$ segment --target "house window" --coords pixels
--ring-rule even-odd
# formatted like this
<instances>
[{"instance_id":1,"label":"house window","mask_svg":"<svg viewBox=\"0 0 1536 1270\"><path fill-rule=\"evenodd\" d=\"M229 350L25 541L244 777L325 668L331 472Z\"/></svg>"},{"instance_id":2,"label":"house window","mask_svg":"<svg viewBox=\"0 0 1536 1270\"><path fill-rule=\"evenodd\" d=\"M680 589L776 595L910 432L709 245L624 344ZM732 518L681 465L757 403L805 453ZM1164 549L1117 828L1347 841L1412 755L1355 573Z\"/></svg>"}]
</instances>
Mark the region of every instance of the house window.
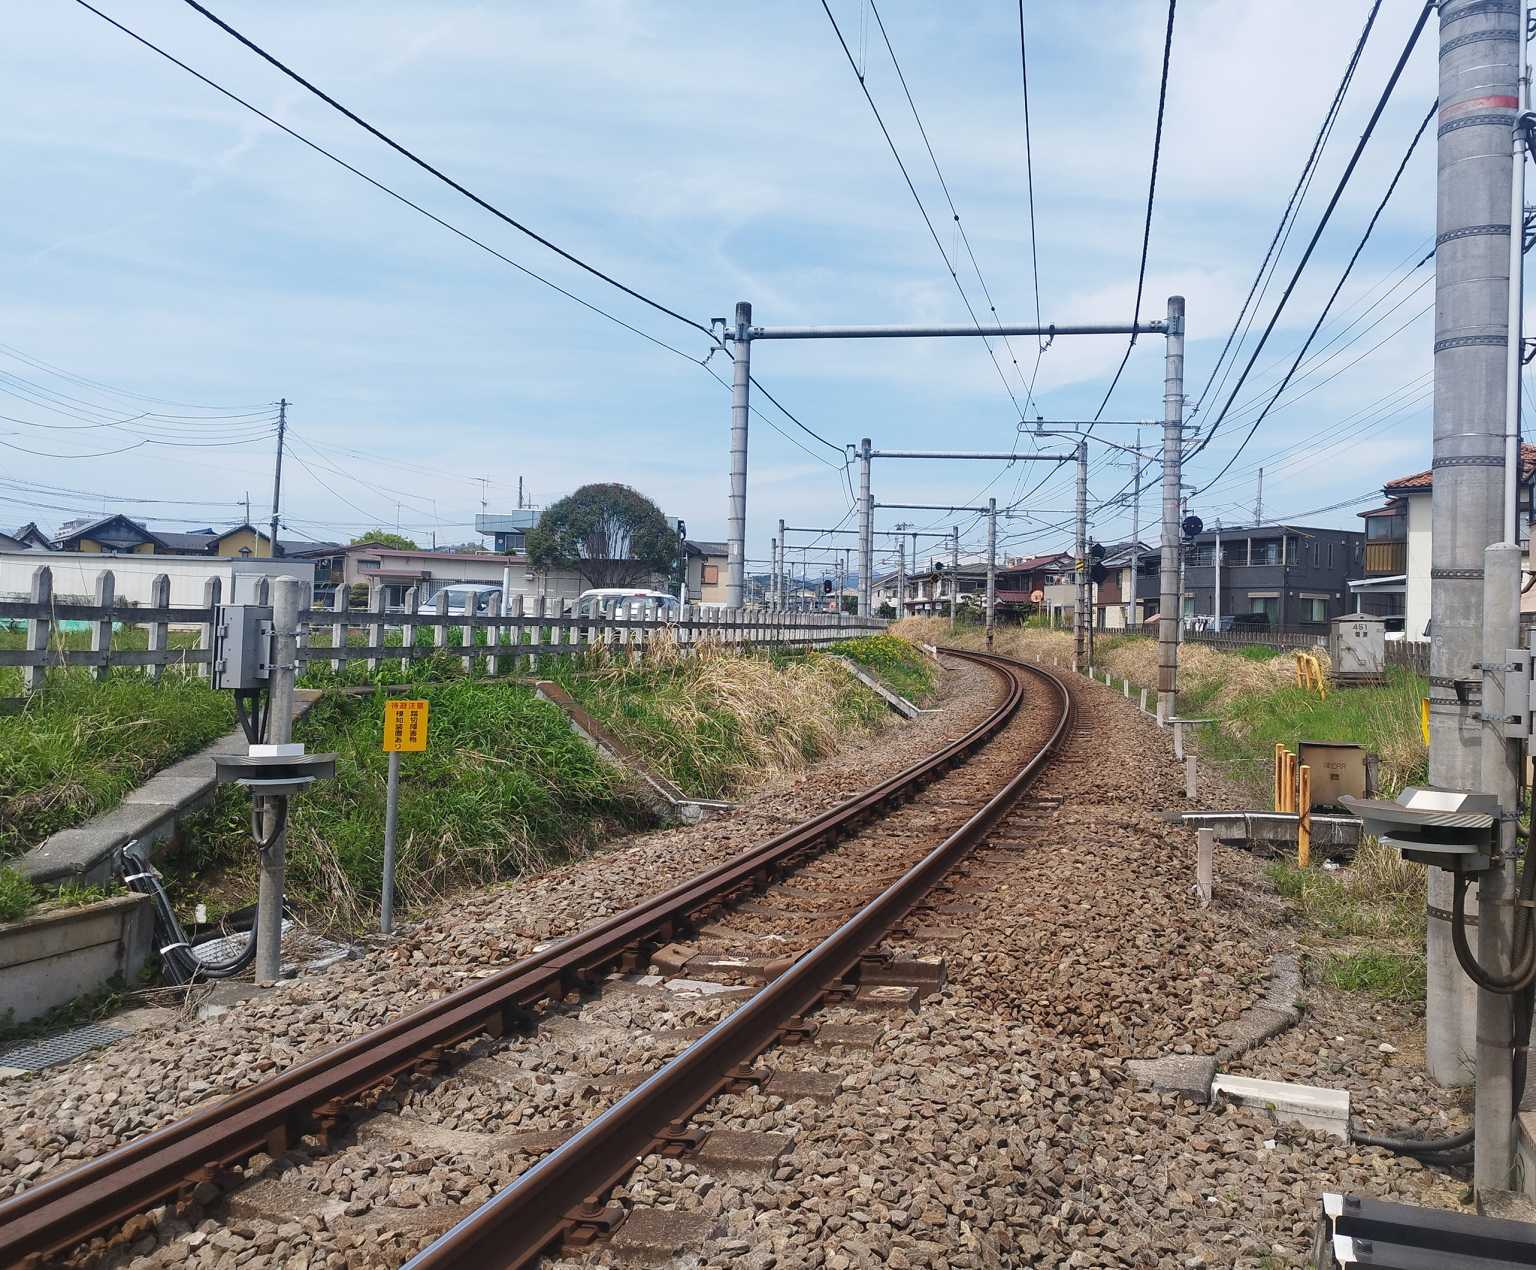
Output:
<instances>
[{"instance_id":1,"label":"house window","mask_svg":"<svg viewBox=\"0 0 1536 1270\"><path fill-rule=\"evenodd\" d=\"M1256 614L1262 614L1268 617L1271 626L1277 626L1279 621L1279 598L1275 596L1252 596L1249 601L1249 612Z\"/></svg>"},{"instance_id":2,"label":"house window","mask_svg":"<svg viewBox=\"0 0 1536 1270\"><path fill-rule=\"evenodd\" d=\"M1406 516L1398 515L1370 517L1366 519L1366 536L1368 542L1385 541L1406 541Z\"/></svg>"},{"instance_id":3,"label":"house window","mask_svg":"<svg viewBox=\"0 0 1536 1270\"><path fill-rule=\"evenodd\" d=\"M1310 624L1325 624L1328 619L1328 602L1326 598L1312 597L1302 597L1299 602L1300 608L1299 620L1303 623Z\"/></svg>"},{"instance_id":4,"label":"house window","mask_svg":"<svg viewBox=\"0 0 1536 1270\"><path fill-rule=\"evenodd\" d=\"M703 585L716 585L719 581L719 569L718 565L712 564L703 564L701 572L701 580Z\"/></svg>"},{"instance_id":5,"label":"house window","mask_svg":"<svg viewBox=\"0 0 1536 1270\"><path fill-rule=\"evenodd\" d=\"M376 558L372 559L363 558L358 561L359 567L364 568L371 568L376 569L381 567L381 560Z\"/></svg>"},{"instance_id":6,"label":"house window","mask_svg":"<svg viewBox=\"0 0 1536 1270\"><path fill-rule=\"evenodd\" d=\"M1333 570L1335 563L1335 545L1329 542L1328 549L1328 568Z\"/></svg>"},{"instance_id":7,"label":"house window","mask_svg":"<svg viewBox=\"0 0 1536 1270\"><path fill-rule=\"evenodd\" d=\"M1212 567L1215 560L1215 548L1214 543L1197 544L1191 548L1188 561L1190 567Z\"/></svg>"},{"instance_id":8,"label":"house window","mask_svg":"<svg viewBox=\"0 0 1536 1270\"><path fill-rule=\"evenodd\" d=\"M1269 540L1257 540L1252 543L1252 564L1257 565L1277 565L1281 563L1281 550L1282 544L1279 538Z\"/></svg>"}]
</instances>

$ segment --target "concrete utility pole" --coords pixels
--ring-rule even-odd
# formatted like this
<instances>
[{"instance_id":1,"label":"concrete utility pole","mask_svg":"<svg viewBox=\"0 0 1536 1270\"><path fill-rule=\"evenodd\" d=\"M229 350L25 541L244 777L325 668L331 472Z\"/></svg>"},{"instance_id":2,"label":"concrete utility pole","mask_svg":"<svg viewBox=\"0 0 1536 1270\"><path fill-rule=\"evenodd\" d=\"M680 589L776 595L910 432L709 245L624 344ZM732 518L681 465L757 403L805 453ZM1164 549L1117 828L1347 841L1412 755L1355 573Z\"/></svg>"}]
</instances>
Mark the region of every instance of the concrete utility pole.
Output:
<instances>
[{"instance_id":1,"label":"concrete utility pole","mask_svg":"<svg viewBox=\"0 0 1536 1270\"><path fill-rule=\"evenodd\" d=\"M992 650L995 614L996 576L996 525L997 521L996 498L991 496L988 503L987 526L987 570L985 616L985 637L987 650Z\"/></svg>"},{"instance_id":2,"label":"concrete utility pole","mask_svg":"<svg viewBox=\"0 0 1536 1270\"><path fill-rule=\"evenodd\" d=\"M1141 458L1141 433L1139 428L1136 434L1135 454L1132 461L1133 479L1133 491L1132 514L1133 526L1131 559L1132 563L1129 595L1125 604L1125 624L1127 629L1134 631L1138 625L1135 619L1139 585L1141 551L1140 546L1140 508L1142 471Z\"/></svg>"},{"instance_id":3,"label":"concrete utility pole","mask_svg":"<svg viewBox=\"0 0 1536 1270\"><path fill-rule=\"evenodd\" d=\"M949 616L952 625L956 622L957 611L959 580L959 526L954 525L951 532L951 568L949 606Z\"/></svg>"},{"instance_id":4,"label":"concrete utility pole","mask_svg":"<svg viewBox=\"0 0 1536 1270\"><path fill-rule=\"evenodd\" d=\"M896 596L896 616L898 620L904 616L907 574L906 567L906 549L905 538L900 538L897 543L898 555L898 572Z\"/></svg>"},{"instance_id":5,"label":"concrete utility pole","mask_svg":"<svg viewBox=\"0 0 1536 1270\"><path fill-rule=\"evenodd\" d=\"M264 796L260 830L267 847L260 853L255 972L256 983L273 983L279 979L281 966L281 932L285 884L286 823L290 798L287 794ZM291 741L298 651L298 622L302 584L296 577L282 576L272 581L272 662L269 674L268 718L264 742L269 745L285 745Z\"/></svg>"},{"instance_id":6,"label":"concrete utility pole","mask_svg":"<svg viewBox=\"0 0 1536 1270\"><path fill-rule=\"evenodd\" d=\"M284 399L280 399L274 468L273 502L270 523L269 546L269 557L276 558L278 551L278 537L282 462L284 449L286 424L286 410L289 403Z\"/></svg>"},{"instance_id":7,"label":"concrete utility pole","mask_svg":"<svg viewBox=\"0 0 1536 1270\"><path fill-rule=\"evenodd\" d=\"M1263 485L1264 469L1260 467L1257 474L1257 484L1254 517L1254 527L1261 527L1263 523Z\"/></svg>"},{"instance_id":8,"label":"concrete utility pole","mask_svg":"<svg viewBox=\"0 0 1536 1270\"><path fill-rule=\"evenodd\" d=\"M775 584L777 595L777 607L780 612L784 611L787 606L785 602L785 582L784 578L786 554L788 548L784 519L780 518L778 522L778 563L775 575Z\"/></svg>"},{"instance_id":9,"label":"concrete utility pole","mask_svg":"<svg viewBox=\"0 0 1536 1270\"><path fill-rule=\"evenodd\" d=\"M747 468L751 339L749 335L752 312L751 303L739 301L735 307L735 335L733 343L733 377L732 382L730 447L726 606L739 609L744 603Z\"/></svg>"},{"instance_id":10,"label":"concrete utility pole","mask_svg":"<svg viewBox=\"0 0 1536 1270\"><path fill-rule=\"evenodd\" d=\"M1498 794L1509 812L1515 807L1506 781L1487 787L1478 671L1489 616L1484 605L1484 549L1505 534L1507 353L1518 332L1511 330L1510 264L1523 224L1512 186L1511 143L1520 104L1520 63L1524 40L1523 5L1444 0L1439 9L1440 33L1432 529L1429 772L1432 785ZM1428 886L1426 1064L1431 1077L1445 1086L1465 1085L1473 1074L1472 1056L1479 1053L1475 988L1457 963L1451 937L1452 873L1430 868ZM1487 1181L1486 1155L1508 1153L1503 1143L1478 1138L1476 1181ZM1493 920L1507 919L1496 906Z\"/></svg>"},{"instance_id":11,"label":"concrete utility pole","mask_svg":"<svg viewBox=\"0 0 1536 1270\"><path fill-rule=\"evenodd\" d=\"M871 439L867 437L861 439L859 450L860 467L859 502L859 545L860 565L859 596L859 616L868 618L872 612L873 536L873 507L871 495Z\"/></svg>"},{"instance_id":12,"label":"concrete utility pole","mask_svg":"<svg viewBox=\"0 0 1536 1270\"><path fill-rule=\"evenodd\" d=\"M1076 448L1075 553L1074 670L1083 674L1087 668L1086 628L1088 623L1087 496L1087 442L1081 440Z\"/></svg>"},{"instance_id":13,"label":"concrete utility pole","mask_svg":"<svg viewBox=\"0 0 1536 1270\"><path fill-rule=\"evenodd\" d=\"M1214 564L1213 607L1216 631L1220 631L1221 605L1221 533L1219 523L1215 529Z\"/></svg>"},{"instance_id":14,"label":"concrete utility pole","mask_svg":"<svg viewBox=\"0 0 1536 1270\"><path fill-rule=\"evenodd\" d=\"M1176 716L1177 672L1181 598L1179 592L1180 552L1179 499L1184 397L1183 393L1185 298L1174 295L1168 299L1165 370L1160 579L1158 718L1161 722Z\"/></svg>"}]
</instances>

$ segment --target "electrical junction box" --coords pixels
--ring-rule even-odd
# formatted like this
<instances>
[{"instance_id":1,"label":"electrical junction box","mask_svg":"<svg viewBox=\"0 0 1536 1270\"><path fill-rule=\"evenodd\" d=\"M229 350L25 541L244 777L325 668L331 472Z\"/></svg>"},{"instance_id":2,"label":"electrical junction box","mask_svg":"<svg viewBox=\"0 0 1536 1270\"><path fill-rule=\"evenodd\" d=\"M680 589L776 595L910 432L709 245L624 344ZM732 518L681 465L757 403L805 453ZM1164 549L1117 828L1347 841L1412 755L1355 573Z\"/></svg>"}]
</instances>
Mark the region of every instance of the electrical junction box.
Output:
<instances>
[{"instance_id":1,"label":"electrical junction box","mask_svg":"<svg viewBox=\"0 0 1536 1270\"><path fill-rule=\"evenodd\" d=\"M1348 683L1354 680L1373 680L1384 674L1386 663L1385 618L1361 613L1356 613L1332 619L1328 649L1332 667L1332 678L1339 683Z\"/></svg>"},{"instance_id":2,"label":"electrical junction box","mask_svg":"<svg viewBox=\"0 0 1536 1270\"><path fill-rule=\"evenodd\" d=\"M273 615L271 606L242 605L220 605L215 615L211 681L213 688L223 690L250 690L269 686L272 658Z\"/></svg>"},{"instance_id":3,"label":"electrical junction box","mask_svg":"<svg viewBox=\"0 0 1536 1270\"><path fill-rule=\"evenodd\" d=\"M1359 799L1368 796L1365 747L1356 743L1301 740L1297 745L1298 762L1310 768L1312 802L1315 807L1339 804L1340 797L1347 794Z\"/></svg>"},{"instance_id":4,"label":"electrical junction box","mask_svg":"<svg viewBox=\"0 0 1536 1270\"><path fill-rule=\"evenodd\" d=\"M1383 844L1399 849L1407 860L1466 874L1486 871L1489 867L1492 843L1500 818L1498 798L1494 795L1459 791L1430 786L1406 787L1395 801L1341 796L1340 805L1363 821L1366 832L1377 836Z\"/></svg>"}]
</instances>

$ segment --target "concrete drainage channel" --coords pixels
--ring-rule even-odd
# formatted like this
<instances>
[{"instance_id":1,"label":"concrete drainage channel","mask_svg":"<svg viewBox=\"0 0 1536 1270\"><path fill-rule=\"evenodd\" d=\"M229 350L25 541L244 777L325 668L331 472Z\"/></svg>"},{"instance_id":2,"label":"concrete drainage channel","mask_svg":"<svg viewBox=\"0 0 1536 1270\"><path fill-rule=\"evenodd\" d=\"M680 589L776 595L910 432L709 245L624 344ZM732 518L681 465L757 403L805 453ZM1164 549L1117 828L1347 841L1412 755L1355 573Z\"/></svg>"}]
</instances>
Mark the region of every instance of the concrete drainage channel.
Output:
<instances>
[{"instance_id":1,"label":"concrete drainage channel","mask_svg":"<svg viewBox=\"0 0 1536 1270\"><path fill-rule=\"evenodd\" d=\"M1044 753L1037 736L1022 750L1018 734L1031 731L1033 712L1019 710L1044 682L1061 707L1052 741L1067 728L1066 692L1051 675L980 654L958 653L993 670L1005 688L1002 703L982 724L920 764L659 896L368 1034L37 1186L0 1205L0 1264L71 1248L95 1233L84 1253L104 1251L110 1238L138 1240L155 1222L145 1211L163 1203L212 1205L231 1186L227 1209L288 1221L307 1204L324 1206L326 1188L314 1176L328 1150L359 1150L371 1136L388 1137L392 1114L464 1071L477 1081L523 1081L518 1057L563 1045L571 998L581 1019L622 1016L628 1042L665 1060L752 990L740 982L777 975L707 1039L684 1067L699 1084L685 1084L647 1140L672 1145L670 1125L726 1081L753 1078L737 1071L770 1042L814 1029L802 1017L829 993L875 1009L909 1008L940 979L933 965L907 966L865 955L1001 814L1003 803L975 797L977 787L1015 794ZM574 1103L541 1097L531 1136L460 1132L457 1151L512 1149L527 1167L581 1126L568 1120L585 1104L599 1113L625 1090L581 1088ZM722 943L767 942L796 960L792 968L696 958ZM443 1214L384 1210L379 1234L447 1227ZM685 972L658 985L638 977L657 954ZM568 1053L548 1059L547 1072L581 1070ZM244 1187L239 1169L255 1162L265 1179ZM944 796L930 804L921 791L935 782ZM872 883L886 887L862 913ZM271 1178L273 1167L294 1173L292 1182ZM569 1209L545 1213L559 1227ZM702 985L735 977L723 991ZM772 887L773 906L755 901ZM430 1131L415 1120L406 1132ZM493 1255L507 1265L504 1245Z\"/></svg>"}]
</instances>

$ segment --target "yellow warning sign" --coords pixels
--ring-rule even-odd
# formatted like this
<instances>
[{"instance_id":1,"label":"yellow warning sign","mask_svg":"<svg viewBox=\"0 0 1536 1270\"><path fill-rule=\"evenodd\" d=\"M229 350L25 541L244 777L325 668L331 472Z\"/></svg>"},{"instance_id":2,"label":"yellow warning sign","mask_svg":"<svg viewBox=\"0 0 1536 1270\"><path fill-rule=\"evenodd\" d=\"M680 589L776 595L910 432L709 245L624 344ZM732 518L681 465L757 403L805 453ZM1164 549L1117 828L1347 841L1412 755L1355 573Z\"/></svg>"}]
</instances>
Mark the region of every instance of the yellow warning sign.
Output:
<instances>
[{"instance_id":1,"label":"yellow warning sign","mask_svg":"<svg viewBox=\"0 0 1536 1270\"><path fill-rule=\"evenodd\" d=\"M427 750L429 705L427 700L409 699L386 700L383 739L383 751L419 752Z\"/></svg>"},{"instance_id":2,"label":"yellow warning sign","mask_svg":"<svg viewBox=\"0 0 1536 1270\"><path fill-rule=\"evenodd\" d=\"M1420 722L1423 741L1427 747L1430 743L1430 705L1428 696L1420 699Z\"/></svg>"}]
</instances>

